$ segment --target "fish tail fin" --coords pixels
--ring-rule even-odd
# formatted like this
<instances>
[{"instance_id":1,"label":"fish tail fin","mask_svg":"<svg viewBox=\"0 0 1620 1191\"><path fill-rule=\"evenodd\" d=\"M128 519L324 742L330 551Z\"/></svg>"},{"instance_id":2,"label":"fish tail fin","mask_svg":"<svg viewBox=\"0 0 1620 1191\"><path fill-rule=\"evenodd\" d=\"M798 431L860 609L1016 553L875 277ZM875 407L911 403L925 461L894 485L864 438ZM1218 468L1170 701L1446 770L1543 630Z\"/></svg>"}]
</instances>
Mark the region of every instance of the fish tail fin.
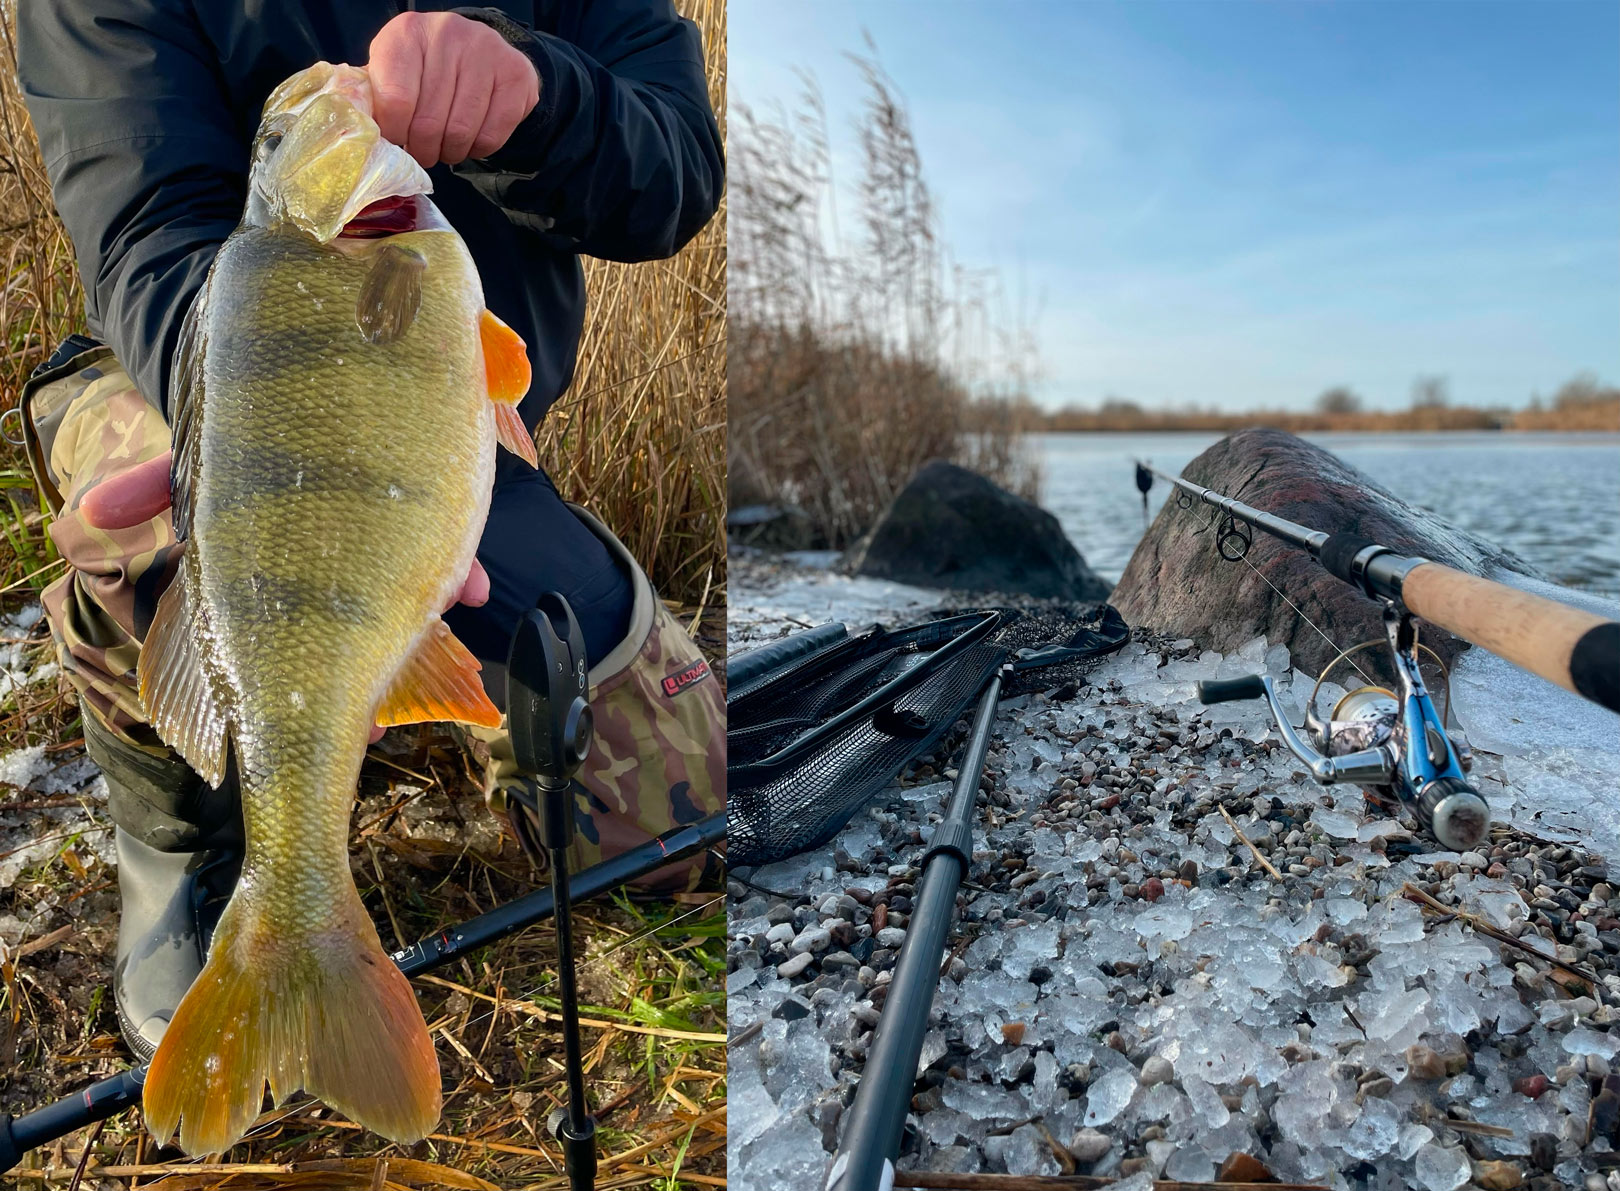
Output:
<instances>
[{"instance_id":1,"label":"fish tail fin","mask_svg":"<svg viewBox=\"0 0 1620 1191\"><path fill-rule=\"evenodd\" d=\"M178 1130L181 1149L194 1156L224 1151L242 1137L261 1112L266 1081L277 1104L301 1088L370 1130L396 1142L409 1143L429 1134L441 1114L440 1077L433 1045L410 984L384 952L357 896L351 912L313 939L297 940L275 933L234 902L219 922L204 970L182 1000L154 1055L144 1086L144 1109L151 1133L165 1144Z\"/></svg>"}]
</instances>

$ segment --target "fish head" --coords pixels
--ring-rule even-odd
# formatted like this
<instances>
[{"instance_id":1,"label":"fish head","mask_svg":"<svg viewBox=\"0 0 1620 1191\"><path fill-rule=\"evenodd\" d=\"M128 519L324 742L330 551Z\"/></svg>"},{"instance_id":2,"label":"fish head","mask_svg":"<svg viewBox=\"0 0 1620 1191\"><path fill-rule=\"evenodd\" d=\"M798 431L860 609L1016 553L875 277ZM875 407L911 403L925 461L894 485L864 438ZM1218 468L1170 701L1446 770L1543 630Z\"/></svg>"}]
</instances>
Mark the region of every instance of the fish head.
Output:
<instances>
[{"instance_id":1,"label":"fish head","mask_svg":"<svg viewBox=\"0 0 1620 1191\"><path fill-rule=\"evenodd\" d=\"M365 69L320 62L284 81L267 99L254 143L249 220L264 224L289 223L324 244L336 239L351 220L378 201L428 194L433 188L427 173L404 149L384 139L373 116L373 92Z\"/></svg>"}]
</instances>

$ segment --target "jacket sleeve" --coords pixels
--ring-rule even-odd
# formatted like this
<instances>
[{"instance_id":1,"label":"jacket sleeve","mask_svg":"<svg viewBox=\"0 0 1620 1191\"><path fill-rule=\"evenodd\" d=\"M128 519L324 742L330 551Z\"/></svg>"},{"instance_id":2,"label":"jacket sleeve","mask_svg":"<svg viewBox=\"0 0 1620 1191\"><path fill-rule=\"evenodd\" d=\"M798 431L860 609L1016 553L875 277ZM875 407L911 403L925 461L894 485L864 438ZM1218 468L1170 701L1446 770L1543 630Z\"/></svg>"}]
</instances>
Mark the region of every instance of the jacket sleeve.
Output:
<instances>
[{"instance_id":1,"label":"jacket sleeve","mask_svg":"<svg viewBox=\"0 0 1620 1191\"><path fill-rule=\"evenodd\" d=\"M721 139L708 96L700 32L692 22L677 17L670 0L590 0L562 4L556 33L526 29L490 10L457 9L465 15L488 21L531 58L540 77L540 102L501 149L483 161L467 163L455 169L521 226L545 233L561 247L611 260L638 261L674 255L717 211L724 175Z\"/></svg>"},{"instance_id":2,"label":"jacket sleeve","mask_svg":"<svg viewBox=\"0 0 1620 1191\"><path fill-rule=\"evenodd\" d=\"M112 347L148 401L166 410L168 371L182 321L218 247L239 222L245 195L248 148L235 127L216 61L187 7L172 0L32 0L17 11L19 80L40 143L58 210L74 243L92 330Z\"/></svg>"}]
</instances>

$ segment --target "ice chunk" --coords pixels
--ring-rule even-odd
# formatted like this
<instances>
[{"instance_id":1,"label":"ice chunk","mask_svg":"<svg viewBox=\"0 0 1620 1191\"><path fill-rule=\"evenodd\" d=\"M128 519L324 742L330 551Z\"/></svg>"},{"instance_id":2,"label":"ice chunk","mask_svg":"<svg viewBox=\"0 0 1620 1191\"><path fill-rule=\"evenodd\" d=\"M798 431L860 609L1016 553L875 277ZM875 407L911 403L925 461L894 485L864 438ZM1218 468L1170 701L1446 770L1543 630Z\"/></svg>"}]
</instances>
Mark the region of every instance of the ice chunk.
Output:
<instances>
[{"instance_id":1,"label":"ice chunk","mask_svg":"<svg viewBox=\"0 0 1620 1191\"><path fill-rule=\"evenodd\" d=\"M986 1156L993 1162L999 1162L1010 1175L1056 1175L1061 1169L1043 1135L1033 1124L1025 1124L1006 1136L992 1136L985 1141Z\"/></svg>"},{"instance_id":2,"label":"ice chunk","mask_svg":"<svg viewBox=\"0 0 1620 1191\"><path fill-rule=\"evenodd\" d=\"M1341 839L1356 839L1361 825L1360 818L1339 811L1319 807L1312 813L1311 822L1329 836Z\"/></svg>"},{"instance_id":3,"label":"ice chunk","mask_svg":"<svg viewBox=\"0 0 1620 1191\"><path fill-rule=\"evenodd\" d=\"M1324 910L1330 920L1338 925L1346 925L1367 916L1368 911L1366 905L1361 900L1351 897L1333 897L1325 900Z\"/></svg>"},{"instance_id":4,"label":"ice chunk","mask_svg":"<svg viewBox=\"0 0 1620 1191\"><path fill-rule=\"evenodd\" d=\"M752 1143L735 1152L728 1143L728 1165L738 1186L794 1188L812 1188L821 1186L830 1157L822 1150L822 1133L804 1113L795 1113L756 1137Z\"/></svg>"},{"instance_id":5,"label":"ice chunk","mask_svg":"<svg viewBox=\"0 0 1620 1191\"><path fill-rule=\"evenodd\" d=\"M1373 1097L1366 1100L1357 1119L1346 1131L1342 1147L1352 1156L1365 1161L1373 1161L1393 1148L1400 1136L1401 1114L1389 1100Z\"/></svg>"},{"instance_id":6,"label":"ice chunk","mask_svg":"<svg viewBox=\"0 0 1620 1191\"><path fill-rule=\"evenodd\" d=\"M1164 1174L1167 1179L1188 1182L1208 1182L1215 1173L1217 1159L1195 1144L1188 1144L1177 1148L1170 1156L1164 1167Z\"/></svg>"},{"instance_id":7,"label":"ice chunk","mask_svg":"<svg viewBox=\"0 0 1620 1191\"><path fill-rule=\"evenodd\" d=\"M46 758L46 746L42 744L13 751L0 758L0 782L17 787L27 787L44 775L49 768L49 763Z\"/></svg>"},{"instance_id":8,"label":"ice chunk","mask_svg":"<svg viewBox=\"0 0 1620 1191\"><path fill-rule=\"evenodd\" d=\"M947 1081L940 1090L944 1106L981 1121L1016 1119L1023 1113L1026 1106L1022 1098L1000 1088L980 1083L952 1079Z\"/></svg>"},{"instance_id":9,"label":"ice chunk","mask_svg":"<svg viewBox=\"0 0 1620 1191\"><path fill-rule=\"evenodd\" d=\"M1460 1148L1445 1147L1431 1143L1423 1146L1416 1155L1415 1172L1418 1183L1429 1191L1454 1191L1471 1178L1471 1165L1467 1156Z\"/></svg>"},{"instance_id":10,"label":"ice chunk","mask_svg":"<svg viewBox=\"0 0 1620 1191\"><path fill-rule=\"evenodd\" d=\"M1607 1060L1612 1060L1620 1050L1620 1038L1613 1034L1600 1033L1584 1027L1573 1030L1563 1037L1563 1048L1574 1055L1598 1055Z\"/></svg>"},{"instance_id":11,"label":"ice chunk","mask_svg":"<svg viewBox=\"0 0 1620 1191\"><path fill-rule=\"evenodd\" d=\"M1194 1111L1204 1127L1208 1129L1217 1129L1227 1124L1231 1115L1217 1089L1194 1073L1183 1076L1182 1083Z\"/></svg>"},{"instance_id":12,"label":"ice chunk","mask_svg":"<svg viewBox=\"0 0 1620 1191\"><path fill-rule=\"evenodd\" d=\"M1089 1126L1105 1125L1116 1119L1129 1105L1138 1087L1136 1071L1127 1069L1116 1069L1103 1075L1092 1084L1087 1093L1087 1108L1083 1123Z\"/></svg>"}]
</instances>

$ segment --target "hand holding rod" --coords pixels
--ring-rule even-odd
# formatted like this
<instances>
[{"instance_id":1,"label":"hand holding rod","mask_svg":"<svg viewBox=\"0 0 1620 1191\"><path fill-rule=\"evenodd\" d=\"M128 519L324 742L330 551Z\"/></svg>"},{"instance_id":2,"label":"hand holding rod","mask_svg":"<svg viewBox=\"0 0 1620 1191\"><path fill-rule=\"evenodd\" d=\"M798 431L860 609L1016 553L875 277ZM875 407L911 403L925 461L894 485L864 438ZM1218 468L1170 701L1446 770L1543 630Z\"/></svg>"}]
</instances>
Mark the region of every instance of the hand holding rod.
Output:
<instances>
[{"instance_id":1,"label":"hand holding rod","mask_svg":"<svg viewBox=\"0 0 1620 1191\"><path fill-rule=\"evenodd\" d=\"M513 638L508 661L508 725L518 769L531 779L539 813L541 843L549 853L559 955L559 984L568 1090L567 1119L556 1129L572 1191L593 1191L596 1171L595 1120L588 1112L579 1024L575 957L572 938L567 853L574 837L574 796L570 782L588 754L593 731L583 633L565 597L548 592L521 621Z\"/></svg>"}]
</instances>

